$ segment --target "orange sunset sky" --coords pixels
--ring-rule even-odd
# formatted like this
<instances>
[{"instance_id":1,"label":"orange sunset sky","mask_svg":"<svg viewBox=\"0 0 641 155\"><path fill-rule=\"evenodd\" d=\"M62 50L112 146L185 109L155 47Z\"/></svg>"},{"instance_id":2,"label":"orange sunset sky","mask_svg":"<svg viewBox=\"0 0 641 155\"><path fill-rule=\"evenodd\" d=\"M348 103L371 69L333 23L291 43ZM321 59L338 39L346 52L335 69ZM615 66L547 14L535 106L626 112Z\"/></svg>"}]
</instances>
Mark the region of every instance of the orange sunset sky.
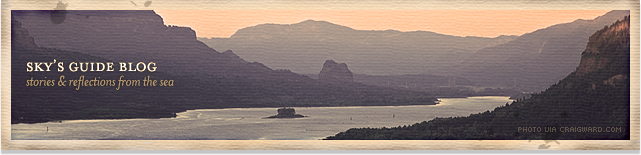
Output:
<instances>
[{"instance_id":1,"label":"orange sunset sky","mask_svg":"<svg viewBox=\"0 0 641 155\"><path fill-rule=\"evenodd\" d=\"M386 30L390 29L402 31L430 31L443 34L461 36L495 37L501 35L520 35L556 24L571 22L578 19L593 19L608 12L610 10L154 10L163 18L166 25L188 26L195 30L198 37L211 37L228 38L239 29L266 23L287 24L293 24L309 19L326 21L336 24L350 27L359 30Z\"/></svg>"}]
</instances>

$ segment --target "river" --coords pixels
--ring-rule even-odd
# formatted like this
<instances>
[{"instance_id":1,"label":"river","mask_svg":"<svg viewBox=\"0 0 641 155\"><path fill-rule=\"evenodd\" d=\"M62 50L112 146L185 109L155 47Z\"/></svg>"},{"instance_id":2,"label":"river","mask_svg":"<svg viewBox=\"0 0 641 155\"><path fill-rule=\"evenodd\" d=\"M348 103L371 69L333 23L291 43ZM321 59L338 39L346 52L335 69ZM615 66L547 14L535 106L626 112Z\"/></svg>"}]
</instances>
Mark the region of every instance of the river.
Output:
<instances>
[{"instance_id":1,"label":"river","mask_svg":"<svg viewBox=\"0 0 641 155\"><path fill-rule=\"evenodd\" d=\"M277 108L242 108L220 109L207 109L189 110L185 112L177 113L177 118L145 119L90 120L71 120L67 121L30 124L12 124L11 136L12 140L308 140L321 139L345 131L350 128L363 127L390 127L408 125L430 120L436 117L468 116L469 114L483 112L513 101L509 97L501 96L485 96L481 97L455 98L441 98L440 104L434 105L388 106L322 107L294 107L297 113L309 117L290 119L262 119L277 114Z\"/></svg>"}]
</instances>

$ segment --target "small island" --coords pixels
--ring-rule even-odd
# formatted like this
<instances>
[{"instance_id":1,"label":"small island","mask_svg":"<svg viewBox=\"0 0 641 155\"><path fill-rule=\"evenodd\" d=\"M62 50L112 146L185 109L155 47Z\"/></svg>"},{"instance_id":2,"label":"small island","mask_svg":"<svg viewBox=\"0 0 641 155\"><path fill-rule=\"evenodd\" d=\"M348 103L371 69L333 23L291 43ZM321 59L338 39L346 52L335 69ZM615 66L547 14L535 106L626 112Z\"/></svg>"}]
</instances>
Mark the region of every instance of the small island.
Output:
<instances>
[{"instance_id":1,"label":"small island","mask_svg":"<svg viewBox=\"0 0 641 155\"><path fill-rule=\"evenodd\" d=\"M285 107L277 110L278 114L274 116L266 117L264 118L295 118L308 117L299 114L295 114L295 110L293 108L289 108Z\"/></svg>"}]
</instances>

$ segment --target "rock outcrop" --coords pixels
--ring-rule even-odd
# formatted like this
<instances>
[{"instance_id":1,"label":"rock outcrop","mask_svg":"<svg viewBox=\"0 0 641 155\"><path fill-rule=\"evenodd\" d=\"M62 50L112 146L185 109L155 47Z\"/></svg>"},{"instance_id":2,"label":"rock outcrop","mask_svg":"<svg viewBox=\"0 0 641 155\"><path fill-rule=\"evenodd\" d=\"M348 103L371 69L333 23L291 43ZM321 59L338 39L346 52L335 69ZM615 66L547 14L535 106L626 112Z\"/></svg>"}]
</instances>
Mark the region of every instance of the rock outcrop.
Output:
<instances>
[{"instance_id":1,"label":"rock outcrop","mask_svg":"<svg viewBox=\"0 0 641 155\"><path fill-rule=\"evenodd\" d=\"M301 114L296 114L294 109L292 108L282 108L277 110L278 114L274 116L266 117L267 118L295 118L306 117L308 116L299 115Z\"/></svg>"},{"instance_id":2,"label":"rock outcrop","mask_svg":"<svg viewBox=\"0 0 641 155\"><path fill-rule=\"evenodd\" d=\"M354 82L353 73L350 71L345 63L336 63L335 61L331 60L326 60L320 73L317 78L322 81L333 82Z\"/></svg>"},{"instance_id":3,"label":"rock outcrop","mask_svg":"<svg viewBox=\"0 0 641 155\"><path fill-rule=\"evenodd\" d=\"M629 45L629 39L619 39L625 37L629 38L630 34L630 28L629 17L626 16L623 20L617 22L612 25L601 30L594 34L589 38L589 42L586 46L585 50L582 54L581 61L579 65L576 70L577 76L582 76L596 70L601 69L612 63L625 62L625 60L618 60L621 58L627 58L629 53L618 52L622 50L626 50L624 45ZM611 48L613 47L623 47L621 48ZM616 69L615 67L610 69Z\"/></svg>"}]
</instances>

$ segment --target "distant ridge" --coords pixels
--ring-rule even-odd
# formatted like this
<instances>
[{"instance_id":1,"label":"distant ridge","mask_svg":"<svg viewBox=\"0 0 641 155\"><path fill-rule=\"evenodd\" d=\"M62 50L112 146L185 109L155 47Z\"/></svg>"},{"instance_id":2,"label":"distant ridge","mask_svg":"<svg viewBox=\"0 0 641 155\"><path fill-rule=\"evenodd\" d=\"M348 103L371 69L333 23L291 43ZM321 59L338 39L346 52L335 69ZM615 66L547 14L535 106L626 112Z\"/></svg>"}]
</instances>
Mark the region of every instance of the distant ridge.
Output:
<instances>
[{"instance_id":1,"label":"distant ridge","mask_svg":"<svg viewBox=\"0 0 641 155\"><path fill-rule=\"evenodd\" d=\"M298 73L316 73L322 68L316 64L329 59L350 64L350 68L354 73L376 75L389 75L412 74L429 72L445 65L452 65L461 61L467 56L479 49L504 43L516 38L516 36L501 36L494 38L450 36L427 31L402 32L394 30L359 30L325 21L307 20L294 24L262 24L240 29L229 38L197 38L202 42L215 49L230 49L249 62L255 61L260 62L271 68L278 69L288 69Z\"/></svg>"},{"instance_id":2,"label":"distant ridge","mask_svg":"<svg viewBox=\"0 0 641 155\"><path fill-rule=\"evenodd\" d=\"M543 90L569 73L578 65L580 58L575 53L580 53L587 42L587 38L595 31L629 14L627 10L609 12L593 20L578 20L568 23L558 24L519 36L501 36L493 38L451 36L425 31L402 32L393 30L378 31L358 30L324 21L307 20L293 24L263 24L241 29L229 38L197 38L212 48L231 49L245 60L261 62L269 67L277 69L287 69L297 73L314 74L321 69L316 63L329 59L349 64L352 72L356 74L377 75L392 75L427 74L443 76L453 76L464 77L481 86L509 88L529 92L537 92Z\"/></svg>"},{"instance_id":3,"label":"distant ridge","mask_svg":"<svg viewBox=\"0 0 641 155\"><path fill-rule=\"evenodd\" d=\"M333 140L371 140L375 139L396 140L420 139L427 140L544 140L548 141L559 140L630 140L630 134L630 16L625 16L620 20L593 33L590 38L581 55L581 64L577 68L558 83L553 85L546 90L527 99L519 99L511 104L507 103L494 109L464 117L437 118L407 126L372 128L354 128L326 138Z\"/></svg>"},{"instance_id":4,"label":"distant ridge","mask_svg":"<svg viewBox=\"0 0 641 155\"><path fill-rule=\"evenodd\" d=\"M580 55L581 61L577 68L558 83L553 85L539 94L534 94L528 99L519 99L513 103L490 110L465 117L436 118L432 120L405 126L374 128L353 128L326 138L332 140L463 140L546 140L546 143L555 140L631 140L630 90L630 17L626 16L620 20L595 32L589 37L589 41Z\"/></svg>"},{"instance_id":5,"label":"distant ridge","mask_svg":"<svg viewBox=\"0 0 641 155\"><path fill-rule=\"evenodd\" d=\"M570 23L558 24L523 35L511 41L504 44L485 48L480 50L469 57L459 65L448 70L454 70L464 77L479 85L518 88L524 91L537 92L542 90L557 82L575 69L579 65L580 57L580 53L584 50L590 36L595 32L621 19L630 14L629 11L624 10L622 11L611 11L593 20L576 20Z\"/></svg>"},{"instance_id":6,"label":"distant ridge","mask_svg":"<svg viewBox=\"0 0 641 155\"><path fill-rule=\"evenodd\" d=\"M436 98L425 93L372 86L355 83L346 83L336 84L323 82L286 70L273 70L258 62L247 62L230 50L221 53L196 40L195 32L189 28L163 25L162 18L152 11L121 11L117 10L101 11L88 11L68 10L64 21L53 24L49 17L52 11L24 10L12 10L11 60L12 100L12 123L31 123L75 119L108 119L176 117L175 113L190 109L235 108L280 107L358 106L433 105ZM155 72L59 72L53 71L36 74L23 71L27 62L48 62L54 60L69 62L155 62L158 68ZM127 79L141 79L149 77L160 80L173 79L175 85L159 87L133 86L118 90L112 87L83 87L78 91L72 87L25 87L25 79L49 77L55 79L63 74L69 79L77 79L81 76L86 76L85 80L98 78L107 79L119 79L120 75Z\"/></svg>"}]
</instances>

